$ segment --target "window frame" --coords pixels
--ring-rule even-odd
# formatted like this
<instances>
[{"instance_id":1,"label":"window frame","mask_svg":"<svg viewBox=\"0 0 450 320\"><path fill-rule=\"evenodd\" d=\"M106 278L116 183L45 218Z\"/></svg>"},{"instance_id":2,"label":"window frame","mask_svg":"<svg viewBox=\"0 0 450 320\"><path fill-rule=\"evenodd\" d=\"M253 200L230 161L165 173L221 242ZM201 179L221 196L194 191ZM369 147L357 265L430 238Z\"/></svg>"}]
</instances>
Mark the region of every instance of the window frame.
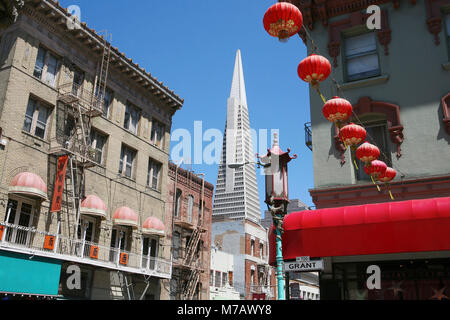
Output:
<instances>
[{"instance_id":1,"label":"window frame","mask_svg":"<svg viewBox=\"0 0 450 320\"><path fill-rule=\"evenodd\" d=\"M366 140L370 143L375 144L380 150L380 155L379 160L385 162L388 167L392 167L392 161L389 140L388 124L386 119L381 119L381 117L371 117L373 118L365 121L363 120L362 121L366 130L370 128L383 128L381 132L384 145L384 149L381 148L379 144L375 143L375 141L370 141L374 138L369 136L369 132ZM358 171L353 165L355 172L355 177L357 181L362 182L371 182L370 176L366 175L363 168L364 164L359 161ZM366 117L361 117L363 119Z\"/></svg>"},{"instance_id":2,"label":"window frame","mask_svg":"<svg viewBox=\"0 0 450 320\"><path fill-rule=\"evenodd\" d=\"M128 131L136 135L137 135L139 130L138 129L140 121L141 114L140 109L133 104L129 102L125 105L125 110L123 127ZM131 127L133 120L133 114L136 115L136 124L134 132L131 128Z\"/></svg>"},{"instance_id":3,"label":"window frame","mask_svg":"<svg viewBox=\"0 0 450 320\"><path fill-rule=\"evenodd\" d=\"M119 166L119 174L130 179L134 179L135 169L136 166L137 150L134 149L124 144L122 144L120 157ZM131 164L130 176L127 175L127 165L129 164L127 150L130 154L134 155L133 156Z\"/></svg>"},{"instance_id":4,"label":"window frame","mask_svg":"<svg viewBox=\"0 0 450 320\"><path fill-rule=\"evenodd\" d=\"M157 146L158 148L163 149L164 147L164 141L165 131L166 133L165 127L166 127L164 123L154 118L152 119L151 132L150 139L153 145Z\"/></svg>"},{"instance_id":5,"label":"window frame","mask_svg":"<svg viewBox=\"0 0 450 320\"><path fill-rule=\"evenodd\" d=\"M26 108L24 121L23 125L22 130L40 139L45 140L47 139L49 122L50 117L52 112L52 108L39 100L34 98L35 97L30 96L28 100L27 108ZM40 111L42 107L47 111L45 123L39 120ZM36 134L36 129L40 123L44 125L44 132L42 137ZM33 115L31 116L27 113L31 102L34 102L33 107ZM26 122L27 118L30 122L29 127L30 125L29 131L26 127Z\"/></svg>"},{"instance_id":6,"label":"window frame","mask_svg":"<svg viewBox=\"0 0 450 320\"><path fill-rule=\"evenodd\" d=\"M147 186L151 188L156 190L160 190L161 184L161 174L162 164L151 158L149 158L148 168L147 173ZM154 185L154 180L155 178L154 173L154 169L158 167L158 171L156 179L156 188Z\"/></svg>"},{"instance_id":7,"label":"window frame","mask_svg":"<svg viewBox=\"0 0 450 320\"><path fill-rule=\"evenodd\" d=\"M342 38L343 40L343 52L342 56L343 64L342 62L343 68L344 78L345 82L351 82L373 78L381 75L381 64L379 52L379 47L376 38L375 32L369 30L369 31L365 30L357 33L344 33ZM375 50L371 51L363 52L352 56L348 59L346 52L347 42L349 38L361 36L366 34L373 34L375 41ZM377 58L378 68L377 70L367 71L362 73L358 73L353 75L349 75L348 68L349 64L348 62L349 60L366 56L372 55L376 54Z\"/></svg>"},{"instance_id":8,"label":"window frame","mask_svg":"<svg viewBox=\"0 0 450 320\"><path fill-rule=\"evenodd\" d=\"M446 7L448 8L443 9L443 23L444 31L446 35L447 46L448 54L448 59L450 62L450 6Z\"/></svg>"},{"instance_id":9,"label":"window frame","mask_svg":"<svg viewBox=\"0 0 450 320\"><path fill-rule=\"evenodd\" d=\"M38 47L38 51L33 71L33 76L48 85L52 87L56 87L58 80L59 73L61 65L60 58L57 54L53 53L52 51L41 45ZM48 74L49 66L49 62L51 56L56 60L55 72L53 82L49 82L47 77L49 73ZM43 61L42 63L42 67L40 71L40 76L36 75L36 69L41 49L44 53Z\"/></svg>"},{"instance_id":10,"label":"window frame","mask_svg":"<svg viewBox=\"0 0 450 320\"><path fill-rule=\"evenodd\" d=\"M90 145L93 150L94 148L95 154L94 161L101 165L103 165L105 161L105 157L104 156L106 144L108 140L108 135L107 135L100 131L95 128L91 128L90 139L91 144ZM103 140L103 144L101 150L97 149L98 138L102 138ZM100 161L97 161L96 156L97 158L97 152L100 152Z\"/></svg>"}]
</instances>

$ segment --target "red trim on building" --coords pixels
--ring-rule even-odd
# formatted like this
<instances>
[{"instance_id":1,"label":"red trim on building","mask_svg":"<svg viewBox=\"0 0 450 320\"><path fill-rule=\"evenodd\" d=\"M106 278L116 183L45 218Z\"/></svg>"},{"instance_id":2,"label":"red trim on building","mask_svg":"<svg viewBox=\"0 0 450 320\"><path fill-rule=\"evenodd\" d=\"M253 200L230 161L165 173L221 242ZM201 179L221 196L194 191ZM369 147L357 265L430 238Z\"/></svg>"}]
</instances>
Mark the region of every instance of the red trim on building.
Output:
<instances>
[{"instance_id":1,"label":"red trim on building","mask_svg":"<svg viewBox=\"0 0 450 320\"><path fill-rule=\"evenodd\" d=\"M283 251L283 259L288 260L301 256L320 257L379 254L411 252L450 250L450 197L440 198L424 199L324 209L304 211L289 214L284 218ZM270 254L269 258L270 264L275 264L275 235L270 231L269 236Z\"/></svg>"}]
</instances>

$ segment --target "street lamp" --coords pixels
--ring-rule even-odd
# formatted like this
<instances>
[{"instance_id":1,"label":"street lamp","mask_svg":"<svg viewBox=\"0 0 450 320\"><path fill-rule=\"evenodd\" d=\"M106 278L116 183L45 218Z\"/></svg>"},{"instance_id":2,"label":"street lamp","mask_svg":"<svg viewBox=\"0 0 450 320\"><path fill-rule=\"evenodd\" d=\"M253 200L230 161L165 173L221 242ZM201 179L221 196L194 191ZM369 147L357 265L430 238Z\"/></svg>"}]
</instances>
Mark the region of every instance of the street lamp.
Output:
<instances>
[{"instance_id":1,"label":"street lamp","mask_svg":"<svg viewBox=\"0 0 450 320\"><path fill-rule=\"evenodd\" d=\"M287 213L287 207L289 202L288 185L288 170L287 165L292 159L296 159L297 155L291 156L289 155L290 149L288 149L286 153L281 150L278 144L278 136L275 132L273 145L266 155L259 158L265 168L265 177L266 194L265 201L272 216L275 229L274 232L276 236L276 249L277 276L278 298L280 300L285 300L285 295L283 274L282 265L283 261L282 248L282 240L283 228L282 226L284 217Z\"/></svg>"},{"instance_id":2,"label":"street lamp","mask_svg":"<svg viewBox=\"0 0 450 320\"><path fill-rule=\"evenodd\" d=\"M283 274L282 265L283 261L282 250L282 237L283 230L282 226L284 217L287 212L287 207L289 202L288 187L288 174L287 165L292 159L296 159L298 155L290 156L290 149L283 153L278 144L278 136L275 132L273 145L266 155L259 157L260 161L256 162L247 162L243 164L231 164L227 167L234 169L242 167L248 164L255 164L264 168L265 178L265 201L272 216L275 229L277 252L276 256L277 268L277 278L278 300L285 300L285 295Z\"/></svg>"}]
</instances>

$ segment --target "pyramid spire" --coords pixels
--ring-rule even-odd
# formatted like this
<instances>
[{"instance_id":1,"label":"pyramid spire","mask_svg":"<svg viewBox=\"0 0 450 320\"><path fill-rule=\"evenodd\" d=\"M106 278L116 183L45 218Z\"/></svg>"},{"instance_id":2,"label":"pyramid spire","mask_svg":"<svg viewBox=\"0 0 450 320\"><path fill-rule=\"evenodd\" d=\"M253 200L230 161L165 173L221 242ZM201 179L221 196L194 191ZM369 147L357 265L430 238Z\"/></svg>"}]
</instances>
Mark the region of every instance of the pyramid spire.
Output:
<instances>
[{"instance_id":1,"label":"pyramid spire","mask_svg":"<svg viewBox=\"0 0 450 320\"><path fill-rule=\"evenodd\" d=\"M238 104L247 106L246 92L244 78L242 63L241 54L239 48L236 53L235 63L232 83L230 95L230 98L235 98L238 102Z\"/></svg>"}]
</instances>

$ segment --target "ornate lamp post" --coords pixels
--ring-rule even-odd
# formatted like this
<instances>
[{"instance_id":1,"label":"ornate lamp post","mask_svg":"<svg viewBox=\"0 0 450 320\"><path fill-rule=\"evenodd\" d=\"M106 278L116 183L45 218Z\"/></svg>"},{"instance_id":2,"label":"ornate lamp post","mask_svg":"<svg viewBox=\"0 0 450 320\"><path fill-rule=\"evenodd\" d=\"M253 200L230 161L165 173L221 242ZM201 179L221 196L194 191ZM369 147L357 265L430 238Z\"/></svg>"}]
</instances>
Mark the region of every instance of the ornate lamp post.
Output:
<instances>
[{"instance_id":1,"label":"ornate lamp post","mask_svg":"<svg viewBox=\"0 0 450 320\"><path fill-rule=\"evenodd\" d=\"M287 152L283 152L278 145L278 136L275 132L273 145L266 155L261 157L257 156L261 161L255 162L247 162L239 164L229 164L228 168L236 169L249 164L256 164L258 168L263 167L266 176L265 185L266 196L265 201L272 215L275 228L277 251L276 259L277 263L277 284L278 300L285 300L285 296L282 265L283 262L281 236L283 232L282 225L284 217L287 212L287 206L289 202L288 189L287 165L292 159L296 159L298 155L290 156L290 148Z\"/></svg>"},{"instance_id":2,"label":"ornate lamp post","mask_svg":"<svg viewBox=\"0 0 450 320\"><path fill-rule=\"evenodd\" d=\"M275 228L274 232L276 236L276 249L277 276L278 298L280 300L285 300L285 294L282 264L283 260L282 249L282 240L283 228L282 226L284 217L287 212L287 207L289 202L288 187L288 174L287 165L292 159L296 159L298 155L290 156L290 149L288 149L286 153L281 150L278 144L278 135L274 133L274 141L272 147L265 156L258 157L264 166L266 183L266 195L265 202L272 215Z\"/></svg>"}]
</instances>

